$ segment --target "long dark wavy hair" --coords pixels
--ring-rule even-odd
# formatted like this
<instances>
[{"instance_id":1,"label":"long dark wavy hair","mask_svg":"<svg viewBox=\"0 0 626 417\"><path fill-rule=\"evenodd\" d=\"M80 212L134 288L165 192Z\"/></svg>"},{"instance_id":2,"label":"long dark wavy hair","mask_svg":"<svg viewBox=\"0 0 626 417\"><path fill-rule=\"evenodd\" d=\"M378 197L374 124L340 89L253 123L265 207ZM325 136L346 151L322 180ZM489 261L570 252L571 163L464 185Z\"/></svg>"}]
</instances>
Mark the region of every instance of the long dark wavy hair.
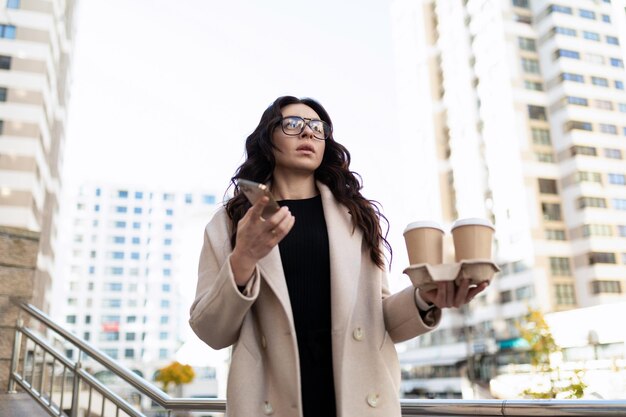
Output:
<instances>
[{"instance_id":1,"label":"long dark wavy hair","mask_svg":"<svg viewBox=\"0 0 626 417\"><path fill-rule=\"evenodd\" d=\"M342 145L335 141L332 136L326 140L322 162L314 174L315 179L328 186L337 200L350 210L353 228L359 227L364 235L364 241L369 251L371 260L380 268L384 268L383 246L389 251L391 264L392 249L386 238L389 228L389 222L381 212L377 201L368 200L361 195L362 184L360 175L349 169L351 159L349 151ZM236 171L230 182L230 187L234 187L233 197L225 203L225 208L231 220L231 245L235 247L237 224L251 206L237 185L237 179L246 179L261 183L272 182L275 163L273 151L275 147L272 141L273 132L279 125L283 116L281 111L285 106L293 104L303 104L314 110L320 118L332 127L331 119L325 109L315 100L308 98L301 99L291 96L283 96L276 99L264 112L257 127L247 138L245 143L247 159ZM387 226L387 230L384 236L379 221L383 219Z\"/></svg>"}]
</instances>

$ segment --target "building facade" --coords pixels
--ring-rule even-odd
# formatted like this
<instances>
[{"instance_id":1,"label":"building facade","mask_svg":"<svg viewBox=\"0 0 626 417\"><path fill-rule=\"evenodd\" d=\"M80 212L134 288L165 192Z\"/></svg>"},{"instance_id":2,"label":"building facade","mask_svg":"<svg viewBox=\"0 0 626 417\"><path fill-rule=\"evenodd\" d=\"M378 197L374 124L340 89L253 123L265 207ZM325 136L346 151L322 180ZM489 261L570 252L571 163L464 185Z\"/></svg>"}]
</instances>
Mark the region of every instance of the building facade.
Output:
<instances>
[{"instance_id":1,"label":"building facade","mask_svg":"<svg viewBox=\"0 0 626 417\"><path fill-rule=\"evenodd\" d=\"M574 0L565 2L538 0L395 1L393 12L395 41L405 47L397 50L399 68L408 62L413 67L400 69L402 79L414 79L404 85L417 87L399 93L400 105L413 106L412 112L425 127L420 139L430 143L430 175L441 200L441 217L448 226L459 217L489 217L496 226L494 256L502 270L485 294L477 298L466 312L449 312L439 331L410 343L401 357L405 367L405 395L460 396L463 390L460 363L471 368L470 378L486 378L500 365L520 359L517 325L531 306L549 313L626 301L626 102L624 61L626 57L626 14L624 0ZM425 377L431 382L418 382Z\"/></svg>"},{"instance_id":2,"label":"building facade","mask_svg":"<svg viewBox=\"0 0 626 417\"><path fill-rule=\"evenodd\" d=\"M71 201L64 230L68 230L69 241L64 244L62 278L55 292L58 299L64 301L55 306L54 317L79 336L128 368L140 371L146 378L151 379L155 370L173 361L177 351L186 337L188 311L195 292L197 262L202 243L204 226L214 213L216 206L216 195L204 191L170 192L154 188L89 184L81 186ZM66 352L71 357L77 353L71 349Z\"/></svg>"},{"instance_id":3,"label":"building facade","mask_svg":"<svg viewBox=\"0 0 626 417\"><path fill-rule=\"evenodd\" d=\"M68 83L74 33L74 0L6 0L0 10L0 224L41 232L40 246L35 283L35 294L34 303L45 310L49 309L48 297L54 271L57 235L57 222L61 184L59 178L62 160L67 103L69 96Z\"/></svg>"}]
</instances>

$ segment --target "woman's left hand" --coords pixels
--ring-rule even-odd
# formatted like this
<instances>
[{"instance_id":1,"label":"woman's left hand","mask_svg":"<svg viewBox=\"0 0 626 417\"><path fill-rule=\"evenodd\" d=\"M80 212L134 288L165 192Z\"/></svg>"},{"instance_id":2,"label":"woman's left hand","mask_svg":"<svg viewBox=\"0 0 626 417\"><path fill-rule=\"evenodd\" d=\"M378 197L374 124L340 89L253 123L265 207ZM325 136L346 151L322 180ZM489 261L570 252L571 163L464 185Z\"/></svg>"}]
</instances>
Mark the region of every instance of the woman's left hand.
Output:
<instances>
[{"instance_id":1,"label":"woman's left hand","mask_svg":"<svg viewBox=\"0 0 626 417\"><path fill-rule=\"evenodd\" d=\"M469 303L474 297L485 289L489 284L487 281L483 282L475 287L470 288L470 279L463 279L460 285L457 286L454 281L440 281L436 283L437 288L429 291L420 291L420 295L423 300L440 308L460 307L465 304Z\"/></svg>"}]
</instances>

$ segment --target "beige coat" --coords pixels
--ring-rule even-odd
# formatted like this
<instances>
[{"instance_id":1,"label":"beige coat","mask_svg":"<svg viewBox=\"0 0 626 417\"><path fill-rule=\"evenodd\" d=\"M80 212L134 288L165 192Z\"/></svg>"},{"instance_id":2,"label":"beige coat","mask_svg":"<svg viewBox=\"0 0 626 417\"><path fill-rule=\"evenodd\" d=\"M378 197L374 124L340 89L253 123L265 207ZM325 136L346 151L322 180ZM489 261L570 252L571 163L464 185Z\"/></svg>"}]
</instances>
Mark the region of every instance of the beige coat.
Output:
<instances>
[{"instance_id":1,"label":"beige coat","mask_svg":"<svg viewBox=\"0 0 626 417\"><path fill-rule=\"evenodd\" d=\"M232 417L253 417L267 415L278 417L301 417L301 395L298 351L291 306L278 246L258 262L255 274L242 295L235 283L229 261L231 250L227 212L222 208L206 227L200 263L196 298L191 308L190 324L195 333L212 348L219 349L235 344L229 375L227 391L227 416ZM441 316L441 310L435 308L430 327L424 323L416 306L413 286L390 296L385 272L374 265L362 242L362 233L357 229L353 234L350 214L346 208L338 203L328 188L318 182L328 231L330 255L333 365L338 417L366 416L397 417L401 415L398 396L400 385L400 369L394 345L436 328Z\"/></svg>"}]
</instances>

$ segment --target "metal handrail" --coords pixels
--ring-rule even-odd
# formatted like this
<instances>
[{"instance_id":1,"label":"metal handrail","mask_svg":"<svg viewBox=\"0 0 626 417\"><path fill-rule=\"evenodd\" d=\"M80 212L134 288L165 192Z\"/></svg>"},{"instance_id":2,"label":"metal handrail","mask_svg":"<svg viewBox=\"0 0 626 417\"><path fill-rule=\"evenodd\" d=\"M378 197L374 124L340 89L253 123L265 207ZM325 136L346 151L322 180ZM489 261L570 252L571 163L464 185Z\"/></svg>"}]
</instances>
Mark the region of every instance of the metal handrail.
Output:
<instances>
[{"instance_id":1,"label":"metal handrail","mask_svg":"<svg viewBox=\"0 0 626 417\"><path fill-rule=\"evenodd\" d=\"M401 399L402 416L508 416L527 417L534 416L626 416L626 400L423 400ZM139 391L150 398L166 410L200 410L216 412L224 412L226 408L226 401L222 399L172 398L155 386L117 363L106 355L62 327L37 308L27 303L16 301L17 306L68 341ZM76 365L67 360L61 360L66 366L70 365L75 368L74 372L106 397L116 395L88 373L80 368L80 356ZM29 337L34 337L40 344L46 342L18 323L16 332L20 331ZM16 364L19 358L12 357L12 363ZM10 377L16 380L16 373L12 372ZM19 349L17 341L13 354ZM122 401L123 408L130 405ZM23 380L15 381L25 386ZM46 350L52 352L52 348L48 346Z\"/></svg>"}]
</instances>

